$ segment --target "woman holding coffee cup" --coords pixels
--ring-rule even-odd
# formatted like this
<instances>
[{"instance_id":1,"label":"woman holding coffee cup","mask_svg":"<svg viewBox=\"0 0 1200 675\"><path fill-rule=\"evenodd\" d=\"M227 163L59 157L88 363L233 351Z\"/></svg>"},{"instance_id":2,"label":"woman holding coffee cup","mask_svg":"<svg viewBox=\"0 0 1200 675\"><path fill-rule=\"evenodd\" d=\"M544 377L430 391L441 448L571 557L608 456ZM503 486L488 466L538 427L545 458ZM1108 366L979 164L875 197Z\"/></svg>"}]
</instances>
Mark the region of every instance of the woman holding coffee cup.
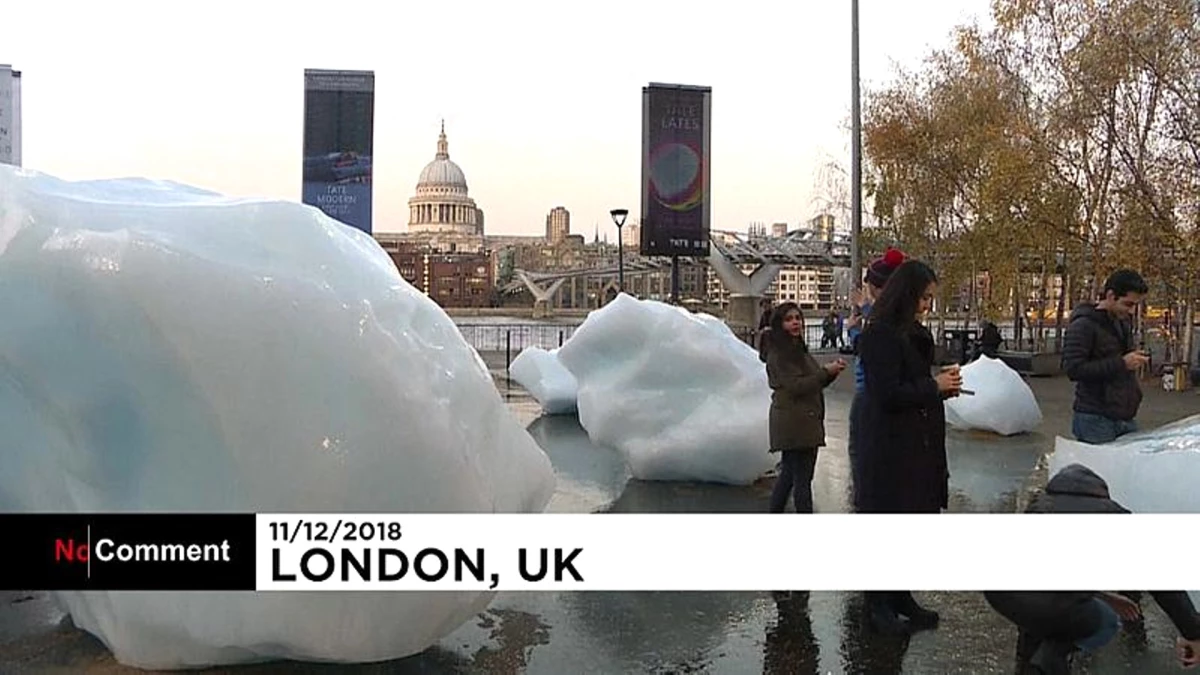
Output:
<instances>
[{"instance_id":1,"label":"woman holding coffee cup","mask_svg":"<svg viewBox=\"0 0 1200 675\"><path fill-rule=\"evenodd\" d=\"M963 380L957 365L933 374L935 345L933 336L920 320L930 311L937 287L937 274L927 265L914 259L899 266L888 281L874 307L858 346L866 383L862 405L861 436L857 439L861 484L856 491L857 509L860 513L938 513L948 506L948 467L945 446L945 423L944 400L959 395ZM869 624L880 632L895 634L938 625L939 615L918 605L909 591L868 593Z\"/></svg>"}]
</instances>

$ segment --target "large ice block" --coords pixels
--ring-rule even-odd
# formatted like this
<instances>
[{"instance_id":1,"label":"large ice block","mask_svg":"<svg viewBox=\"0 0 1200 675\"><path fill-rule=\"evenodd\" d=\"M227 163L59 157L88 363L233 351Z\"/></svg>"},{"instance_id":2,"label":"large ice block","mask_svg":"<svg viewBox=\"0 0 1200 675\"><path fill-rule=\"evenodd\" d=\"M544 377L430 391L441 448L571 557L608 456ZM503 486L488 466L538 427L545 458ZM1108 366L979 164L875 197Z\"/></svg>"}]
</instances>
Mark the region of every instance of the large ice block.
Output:
<instances>
[{"instance_id":1,"label":"large ice block","mask_svg":"<svg viewBox=\"0 0 1200 675\"><path fill-rule=\"evenodd\" d=\"M301 204L262 200L238 200L174 184L140 180L69 182L0 165L0 458L0 511L99 512L533 512L543 510L554 488L553 471L546 456L506 408L484 366L443 311L402 279L388 256L370 237ZM57 594L77 625L99 637L122 663L149 668L180 668L279 658L348 662L387 660L423 651L477 613L491 597L480 593L306 593L66 592Z\"/></svg>"},{"instance_id":2,"label":"large ice block","mask_svg":"<svg viewBox=\"0 0 1200 675\"><path fill-rule=\"evenodd\" d=\"M1127 435L1112 443L1093 445L1060 437L1056 439L1055 451L1050 458L1049 472L1052 476L1070 464L1082 464L1107 481L1112 499L1135 513L1200 513L1200 415L1195 415L1159 428ZM1191 591L1193 602L1200 606L1200 591Z\"/></svg>"},{"instance_id":3,"label":"large ice block","mask_svg":"<svg viewBox=\"0 0 1200 675\"><path fill-rule=\"evenodd\" d=\"M622 451L634 476L642 480L705 481L748 485L775 465L769 450L768 416L770 396L765 369L754 349L737 339L721 321L658 302L639 301L623 293L603 308L591 313L557 355L577 379L579 420L594 442Z\"/></svg>"},{"instance_id":4,"label":"large ice block","mask_svg":"<svg viewBox=\"0 0 1200 675\"><path fill-rule=\"evenodd\" d=\"M1200 414L1158 428L1128 435L1108 444L1094 445L1059 437L1050 462L1051 475L1073 463L1081 464L1093 470L1107 482L1113 499L1136 513L1200 513Z\"/></svg>"},{"instance_id":5,"label":"large ice block","mask_svg":"<svg viewBox=\"0 0 1200 675\"><path fill-rule=\"evenodd\" d=\"M962 368L963 388L974 393L947 400L945 408L947 421L953 428L984 430L1007 436L1034 431L1044 419L1033 391L1019 374L1002 361L985 356Z\"/></svg>"},{"instance_id":6,"label":"large ice block","mask_svg":"<svg viewBox=\"0 0 1200 675\"><path fill-rule=\"evenodd\" d=\"M550 415L571 414L576 413L576 406L578 383L569 370L559 362L556 351L548 351L538 347L526 347L509 366L509 375L539 403L545 413Z\"/></svg>"}]
</instances>

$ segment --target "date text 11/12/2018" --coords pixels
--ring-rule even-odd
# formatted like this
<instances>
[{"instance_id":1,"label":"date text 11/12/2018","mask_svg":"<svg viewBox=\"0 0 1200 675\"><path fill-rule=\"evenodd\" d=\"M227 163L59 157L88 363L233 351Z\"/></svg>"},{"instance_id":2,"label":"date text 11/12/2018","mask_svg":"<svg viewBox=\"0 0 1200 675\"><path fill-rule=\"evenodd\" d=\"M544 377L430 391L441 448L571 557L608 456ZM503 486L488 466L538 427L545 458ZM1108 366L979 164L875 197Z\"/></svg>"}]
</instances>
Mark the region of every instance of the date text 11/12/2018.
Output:
<instances>
[{"instance_id":1,"label":"date text 11/12/2018","mask_svg":"<svg viewBox=\"0 0 1200 675\"><path fill-rule=\"evenodd\" d=\"M332 522L327 520L311 521L301 519L294 522L269 522L271 541L295 543L298 539L302 542L326 542L330 543L364 541L399 541L403 535L400 522L389 521L370 522L338 519Z\"/></svg>"}]
</instances>

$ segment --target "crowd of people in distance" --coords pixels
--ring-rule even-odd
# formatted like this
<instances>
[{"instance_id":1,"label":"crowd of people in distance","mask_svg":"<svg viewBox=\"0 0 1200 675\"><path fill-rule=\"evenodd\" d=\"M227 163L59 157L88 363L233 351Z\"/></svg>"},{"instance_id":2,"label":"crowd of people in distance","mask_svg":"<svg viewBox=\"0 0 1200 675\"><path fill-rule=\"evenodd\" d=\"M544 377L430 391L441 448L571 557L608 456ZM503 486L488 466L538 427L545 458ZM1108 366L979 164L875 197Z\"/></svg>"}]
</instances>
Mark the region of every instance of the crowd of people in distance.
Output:
<instances>
[{"instance_id":1,"label":"crowd of people in distance","mask_svg":"<svg viewBox=\"0 0 1200 675\"><path fill-rule=\"evenodd\" d=\"M779 454L779 472L769 501L771 513L783 513L790 498L797 513L813 514L812 485L819 449L826 445L824 390L849 368L856 382L848 419L852 509L858 513L939 513L948 508L949 480L944 402L963 394L960 364L938 364L935 338L922 321L931 310L939 278L930 266L893 249L869 264L848 325L853 367L841 356L821 365L804 341L804 314L794 301L764 308L758 339L760 359L765 362L772 399L769 415L770 452ZM1149 357L1136 347L1131 318L1149 289L1137 271L1119 270L1107 278L1100 301L1075 307L1064 338L1063 367L1076 387L1071 428L1078 441L1104 444L1138 429L1135 420L1143 396L1137 374ZM1019 672L1066 674L1073 652L1094 651L1111 641L1124 623L1141 620L1140 592L988 592L983 595L992 608L1018 627L1017 659ZM1128 513L1110 498L1105 480L1085 467L1073 464L1055 475L1026 511L1034 513ZM919 604L908 591L868 592L866 606L868 624L879 634L900 635L939 626L940 614ZM1150 593L1178 629L1177 656L1183 667L1200 666L1200 617L1185 591ZM839 346L841 328L832 314L823 321L822 347ZM993 358L1000 345L999 330L993 324L984 329L981 352Z\"/></svg>"}]
</instances>

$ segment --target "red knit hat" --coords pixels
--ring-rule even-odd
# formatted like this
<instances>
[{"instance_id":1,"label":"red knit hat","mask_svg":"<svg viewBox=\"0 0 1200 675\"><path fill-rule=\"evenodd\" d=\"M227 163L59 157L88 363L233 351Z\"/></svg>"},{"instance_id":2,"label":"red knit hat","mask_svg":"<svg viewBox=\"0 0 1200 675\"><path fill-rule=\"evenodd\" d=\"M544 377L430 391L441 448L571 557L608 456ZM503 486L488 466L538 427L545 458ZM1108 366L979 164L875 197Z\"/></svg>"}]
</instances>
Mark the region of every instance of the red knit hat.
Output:
<instances>
[{"instance_id":1,"label":"red knit hat","mask_svg":"<svg viewBox=\"0 0 1200 675\"><path fill-rule=\"evenodd\" d=\"M883 256L870 263L866 272L866 281L873 286L880 288L885 286L893 271L906 261L906 256L902 251L889 247Z\"/></svg>"}]
</instances>

